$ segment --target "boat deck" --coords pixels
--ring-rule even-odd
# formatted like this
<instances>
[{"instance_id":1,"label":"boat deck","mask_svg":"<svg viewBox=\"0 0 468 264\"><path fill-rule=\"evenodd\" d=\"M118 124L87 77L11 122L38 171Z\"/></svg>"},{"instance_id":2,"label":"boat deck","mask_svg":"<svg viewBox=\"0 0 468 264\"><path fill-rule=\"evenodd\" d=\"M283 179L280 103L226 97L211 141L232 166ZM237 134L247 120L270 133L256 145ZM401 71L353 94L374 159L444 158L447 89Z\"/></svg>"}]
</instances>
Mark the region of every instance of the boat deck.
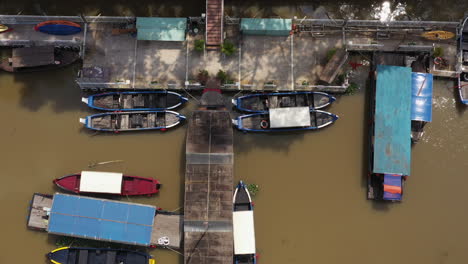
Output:
<instances>
[{"instance_id":1,"label":"boat deck","mask_svg":"<svg viewBox=\"0 0 468 264\"><path fill-rule=\"evenodd\" d=\"M160 247L167 247L175 249L181 249L181 244L183 221L183 216L175 214L169 214L162 212L158 211L155 217L152 231L151 236L151 244ZM159 243L161 238L167 238L168 240L167 245L162 245Z\"/></svg>"},{"instance_id":2,"label":"boat deck","mask_svg":"<svg viewBox=\"0 0 468 264\"><path fill-rule=\"evenodd\" d=\"M33 196L31 203L28 220L27 224L28 228L36 229L45 231L47 229L49 221L49 215L53 200L52 196L48 195L38 194L36 192Z\"/></svg>"},{"instance_id":3,"label":"boat deck","mask_svg":"<svg viewBox=\"0 0 468 264\"><path fill-rule=\"evenodd\" d=\"M207 110L200 110L194 112L189 124L186 147L185 205L184 210L184 249L185 263L196 264L203 263L218 264L232 263L233 253L232 215L233 206L232 202L233 188L233 134L230 116L228 111Z\"/></svg>"}]
</instances>

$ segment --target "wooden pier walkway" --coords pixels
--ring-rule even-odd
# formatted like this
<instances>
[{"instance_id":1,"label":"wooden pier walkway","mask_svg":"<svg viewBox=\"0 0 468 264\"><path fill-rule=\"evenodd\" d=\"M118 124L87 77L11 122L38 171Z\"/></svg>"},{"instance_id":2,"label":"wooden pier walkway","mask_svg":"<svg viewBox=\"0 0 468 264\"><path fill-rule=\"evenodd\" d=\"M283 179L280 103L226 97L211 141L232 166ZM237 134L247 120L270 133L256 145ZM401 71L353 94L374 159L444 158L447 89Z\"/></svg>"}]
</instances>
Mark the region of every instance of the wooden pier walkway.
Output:
<instances>
[{"instance_id":1,"label":"wooden pier walkway","mask_svg":"<svg viewBox=\"0 0 468 264\"><path fill-rule=\"evenodd\" d=\"M206 48L209 50L218 49L222 43L223 39L223 23L224 19L223 15L224 11L224 0L206 0Z\"/></svg>"},{"instance_id":2,"label":"wooden pier walkway","mask_svg":"<svg viewBox=\"0 0 468 264\"><path fill-rule=\"evenodd\" d=\"M186 145L186 165L184 219L184 263L189 264L218 264L232 263L233 257L232 213L233 207L232 201L233 189L233 132L229 112L224 110L199 110L194 112L189 124Z\"/></svg>"}]
</instances>

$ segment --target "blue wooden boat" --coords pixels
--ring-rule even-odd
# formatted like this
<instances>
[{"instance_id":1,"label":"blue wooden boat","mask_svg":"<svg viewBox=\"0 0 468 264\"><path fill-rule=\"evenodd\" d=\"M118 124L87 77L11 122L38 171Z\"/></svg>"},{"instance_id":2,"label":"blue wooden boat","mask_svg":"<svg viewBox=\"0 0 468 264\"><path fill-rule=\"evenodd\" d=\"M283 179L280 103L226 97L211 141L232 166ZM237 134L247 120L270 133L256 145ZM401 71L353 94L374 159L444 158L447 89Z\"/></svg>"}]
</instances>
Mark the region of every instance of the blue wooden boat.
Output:
<instances>
[{"instance_id":1,"label":"blue wooden boat","mask_svg":"<svg viewBox=\"0 0 468 264\"><path fill-rule=\"evenodd\" d=\"M136 111L132 112L114 112L91 115L84 118L80 118L80 122L84 124L88 128L93 130L113 132L132 131L159 130L165 130L176 126L184 120L186 119L185 116L179 114L179 113L171 111Z\"/></svg>"},{"instance_id":2,"label":"blue wooden boat","mask_svg":"<svg viewBox=\"0 0 468 264\"><path fill-rule=\"evenodd\" d=\"M188 101L188 99L175 92L165 91L147 91L145 92L113 92L91 95L86 98L82 98L82 101L92 108L107 111L149 111L171 109L178 107Z\"/></svg>"},{"instance_id":3,"label":"blue wooden boat","mask_svg":"<svg viewBox=\"0 0 468 264\"><path fill-rule=\"evenodd\" d=\"M274 132L287 131L310 130L320 129L332 124L338 119L338 116L334 114L319 110L314 110L307 107L275 108L263 113L256 113L240 116L236 119L233 120L233 123L239 130L253 132Z\"/></svg>"},{"instance_id":4,"label":"blue wooden boat","mask_svg":"<svg viewBox=\"0 0 468 264\"><path fill-rule=\"evenodd\" d=\"M403 183L410 174L411 162L411 116L412 94L412 75L411 68L405 67L382 65L377 65L377 74L371 74L372 78L376 78L372 88L371 113L372 122L370 126L369 136L370 144L369 158L368 191L367 195L368 199L391 201L401 201L403 193ZM419 115L422 113L417 110L415 116Z\"/></svg>"},{"instance_id":5,"label":"blue wooden boat","mask_svg":"<svg viewBox=\"0 0 468 264\"><path fill-rule=\"evenodd\" d=\"M254 219L253 212L254 208L251 197L246 185L241 180L234 191L233 206L233 226L234 248L234 264L256 264L256 257L255 235L254 226Z\"/></svg>"},{"instance_id":6,"label":"blue wooden boat","mask_svg":"<svg viewBox=\"0 0 468 264\"><path fill-rule=\"evenodd\" d=\"M232 99L232 102L239 110L249 112L266 112L270 109L274 108L291 107L300 107L307 106L313 109L321 109L329 105L336 100L336 98L326 93L320 92L313 92L305 91L303 92L289 92L275 93L255 94L247 95Z\"/></svg>"},{"instance_id":7,"label":"blue wooden boat","mask_svg":"<svg viewBox=\"0 0 468 264\"><path fill-rule=\"evenodd\" d=\"M33 28L36 30L45 33L55 35L70 35L75 34L81 32L81 26L78 24L70 21L60 20L55 20L53 21L48 21L42 22L38 24Z\"/></svg>"},{"instance_id":8,"label":"blue wooden boat","mask_svg":"<svg viewBox=\"0 0 468 264\"><path fill-rule=\"evenodd\" d=\"M459 60L461 63L459 71L460 73L458 77L458 88L460 99L463 104L468 105L468 16L466 16L463 21L460 28L459 39Z\"/></svg>"},{"instance_id":9,"label":"blue wooden boat","mask_svg":"<svg viewBox=\"0 0 468 264\"><path fill-rule=\"evenodd\" d=\"M47 254L48 259L55 264L120 264L125 263L140 264L156 264L155 260L149 254L141 252L120 249L100 248L74 247L62 247L54 250Z\"/></svg>"}]
</instances>

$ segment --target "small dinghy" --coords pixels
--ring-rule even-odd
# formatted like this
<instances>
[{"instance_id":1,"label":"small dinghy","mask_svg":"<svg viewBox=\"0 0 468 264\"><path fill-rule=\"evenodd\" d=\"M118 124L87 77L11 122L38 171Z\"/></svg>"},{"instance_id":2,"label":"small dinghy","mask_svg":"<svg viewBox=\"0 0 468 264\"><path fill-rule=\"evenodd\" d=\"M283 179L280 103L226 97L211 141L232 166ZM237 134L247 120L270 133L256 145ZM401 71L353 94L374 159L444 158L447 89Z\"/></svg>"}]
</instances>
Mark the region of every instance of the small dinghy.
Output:
<instances>
[{"instance_id":1,"label":"small dinghy","mask_svg":"<svg viewBox=\"0 0 468 264\"><path fill-rule=\"evenodd\" d=\"M256 253L255 238L254 225L253 206L251 198L246 185L241 181L240 181L234 193L233 204L233 225L234 247L234 264L256 264Z\"/></svg>"},{"instance_id":2,"label":"small dinghy","mask_svg":"<svg viewBox=\"0 0 468 264\"><path fill-rule=\"evenodd\" d=\"M67 50L59 48L55 48L54 46L33 46L35 47L12 48L11 53L8 57L0 61L0 69L9 72L30 72L57 69L69 65L75 62L79 59L79 52L71 50Z\"/></svg>"},{"instance_id":3,"label":"small dinghy","mask_svg":"<svg viewBox=\"0 0 468 264\"><path fill-rule=\"evenodd\" d=\"M460 99L463 104L468 105L468 16L466 16L463 21L460 30L458 47L459 51L459 61L461 62L459 71L461 72L458 76L458 88Z\"/></svg>"},{"instance_id":4,"label":"small dinghy","mask_svg":"<svg viewBox=\"0 0 468 264\"><path fill-rule=\"evenodd\" d=\"M188 101L188 99L175 92L165 91L149 91L147 92L114 92L91 95L87 98L82 98L82 101L92 108L107 111L148 111L169 109L173 109Z\"/></svg>"},{"instance_id":5,"label":"small dinghy","mask_svg":"<svg viewBox=\"0 0 468 264\"><path fill-rule=\"evenodd\" d=\"M308 107L293 107L289 108L280 108L272 109L267 113L257 113L240 116L236 119L233 120L233 124L240 130L244 131L261 132L297 131L300 130L314 130L323 128L335 122L338 118L338 116L321 110L312 110Z\"/></svg>"},{"instance_id":6,"label":"small dinghy","mask_svg":"<svg viewBox=\"0 0 468 264\"><path fill-rule=\"evenodd\" d=\"M149 254L141 252L118 249L102 248L71 247L63 247L54 250L47 254L48 259L55 264L128 264L156 264L155 260Z\"/></svg>"},{"instance_id":7,"label":"small dinghy","mask_svg":"<svg viewBox=\"0 0 468 264\"><path fill-rule=\"evenodd\" d=\"M255 112L266 112L270 109L274 108L293 107L302 107L307 106L313 109L321 109L329 105L336 100L335 97L323 92L286 92L282 93L277 93L255 94L243 96L231 100L232 102L240 111Z\"/></svg>"},{"instance_id":8,"label":"small dinghy","mask_svg":"<svg viewBox=\"0 0 468 264\"><path fill-rule=\"evenodd\" d=\"M186 119L185 116L179 114L179 113L171 111L139 111L137 112L117 112L97 114L88 116L85 118L80 118L80 122L84 124L88 128L93 130L113 132L130 131L161 130L169 129L176 126L182 121Z\"/></svg>"},{"instance_id":9,"label":"small dinghy","mask_svg":"<svg viewBox=\"0 0 468 264\"><path fill-rule=\"evenodd\" d=\"M79 24L69 21L61 20L58 20L54 21L48 21L42 22L38 24L33 28L37 31L38 31L49 34L56 35L70 35L75 34L81 32L81 27Z\"/></svg>"},{"instance_id":10,"label":"small dinghy","mask_svg":"<svg viewBox=\"0 0 468 264\"><path fill-rule=\"evenodd\" d=\"M158 193L161 186L158 180L151 178L147 178L135 176L126 176L121 173L86 171L80 172L82 173L67 175L53 180L54 184L63 190L79 194L84 193L95 193L112 194L124 196L145 195L150 195Z\"/></svg>"}]
</instances>

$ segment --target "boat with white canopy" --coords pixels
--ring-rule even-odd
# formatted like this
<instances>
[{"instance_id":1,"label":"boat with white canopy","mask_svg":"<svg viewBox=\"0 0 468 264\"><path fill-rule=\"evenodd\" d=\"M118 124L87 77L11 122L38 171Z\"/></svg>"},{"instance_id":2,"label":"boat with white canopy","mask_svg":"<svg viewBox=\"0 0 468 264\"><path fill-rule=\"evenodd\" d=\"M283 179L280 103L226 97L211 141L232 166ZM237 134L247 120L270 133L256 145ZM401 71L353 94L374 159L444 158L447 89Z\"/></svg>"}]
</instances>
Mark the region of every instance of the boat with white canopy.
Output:
<instances>
[{"instance_id":1,"label":"boat with white canopy","mask_svg":"<svg viewBox=\"0 0 468 264\"><path fill-rule=\"evenodd\" d=\"M234 264L256 264L256 255L255 236L254 225L253 206L249 192L245 184L241 181L240 181L234 193L233 204L234 206L233 211L233 225L234 247Z\"/></svg>"}]
</instances>

